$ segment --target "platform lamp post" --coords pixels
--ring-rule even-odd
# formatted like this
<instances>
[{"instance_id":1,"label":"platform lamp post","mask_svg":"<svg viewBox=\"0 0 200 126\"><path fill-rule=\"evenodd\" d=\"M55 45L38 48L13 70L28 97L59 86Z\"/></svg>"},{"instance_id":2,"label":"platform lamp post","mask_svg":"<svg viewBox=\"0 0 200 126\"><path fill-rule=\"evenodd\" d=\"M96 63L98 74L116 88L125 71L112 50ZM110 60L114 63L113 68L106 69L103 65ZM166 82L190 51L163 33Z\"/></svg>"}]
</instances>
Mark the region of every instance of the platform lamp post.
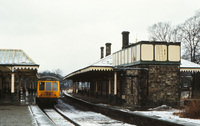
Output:
<instances>
[{"instance_id":1,"label":"platform lamp post","mask_svg":"<svg viewBox=\"0 0 200 126\"><path fill-rule=\"evenodd\" d=\"M15 91L14 86L15 76L14 71L14 67L12 67L11 70L11 105L14 105L14 89Z\"/></svg>"}]
</instances>

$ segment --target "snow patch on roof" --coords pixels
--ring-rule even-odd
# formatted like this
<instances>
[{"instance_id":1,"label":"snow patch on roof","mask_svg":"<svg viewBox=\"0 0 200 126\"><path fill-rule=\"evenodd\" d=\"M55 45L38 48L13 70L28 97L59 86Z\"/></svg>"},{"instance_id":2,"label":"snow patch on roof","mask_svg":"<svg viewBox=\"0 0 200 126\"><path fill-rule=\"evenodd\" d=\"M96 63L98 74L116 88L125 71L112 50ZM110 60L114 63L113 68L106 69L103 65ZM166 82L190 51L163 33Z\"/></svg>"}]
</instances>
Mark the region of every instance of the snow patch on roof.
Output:
<instances>
[{"instance_id":1,"label":"snow patch on roof","mask_svg":"<svg viewBox=\"0 0 200 126\"><path fill-rule=\"evenodd\" d=\"M109 55L101 59L95 63L90 66L108 66L112 67L113 66L113 62L112 55L113 54Z\"/></svg>"},{"instance_id":2,"label":"snow patch on roof","mask_svg":"<svg viewBox=\"0 0 200 126\"><path fill-rule=\"evenodd\" d=\"M200 68L200 65L189 61L187 60L181 59L181 63L180 68Z\"/></svg>"},{"instance_id":3,"label":"snow patch on roof","mask_svg":"<svg viewBox=\"0 0 200 126\"><path fill-rule=\"evenodd\" d=\"M113 64L112 54L108 56L103 58L96 62L89 66L111 66L112 68ZM200 65L184 59L181 59L181 63L180 67L183 68L200 68Z\"/></svg>"}]
</instances>

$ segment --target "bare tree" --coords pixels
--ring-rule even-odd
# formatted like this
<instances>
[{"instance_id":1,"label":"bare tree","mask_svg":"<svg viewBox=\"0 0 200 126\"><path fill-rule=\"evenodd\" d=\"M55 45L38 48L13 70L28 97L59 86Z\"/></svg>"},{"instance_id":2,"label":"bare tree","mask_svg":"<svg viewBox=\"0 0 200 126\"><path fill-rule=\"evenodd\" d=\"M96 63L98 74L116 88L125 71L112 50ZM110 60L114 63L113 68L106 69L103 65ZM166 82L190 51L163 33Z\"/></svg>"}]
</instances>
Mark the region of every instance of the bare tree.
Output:
<instances>
[{"instance_id":1,"label":"bare tree","mask_svg":"<svg viewBox=\"0 0 200 126\"><path fill-rule=\"evenodd\" d=\"M184 52L182 58L189 60L193 62L199 63L200 61L200 20L200 11L199 11L192 17L187 20L182 24L172 28L171 23L167 22L159 22L153 25L148 28L148 31L150 35L150 40L154 41L159 40L157 41L176 42L181 42Z\"/></svg>"},{"instance_id":2,"label":"bare tree","mask_svg":"<svg viewBox=\"0 0 200 126\"><path fill-rule=\"evenodd\" d=\"M62 80L63 79L62 72L60 69L55 69L57 70L53 70L53 72L47 70L39 73L40 76L52 76L56 77L60 80Z\"/></svg>"},{"instance_id":3,"label":"bare tree","mask_svg":"<svg viewBox=\"0 0 200 126\"><path fill-rule=\"evenodd\" d=\"M177 28L179 28L179 39L181 40L183 47L184 51L184 55L186 58L187 59L193 62L198 62L197 59L200 59L196 56L200 53L199 51L200 47L199 48L200 44L200 12L196 13L196 15L192 17L187 20Z\"/></svg>"},{"instance_id":4,"label":"bare tree","mask_svg":"<svg viewBox=\"0 0 200 126\"><path fill-rule=\"evenodd\" d=\"M53 74L54 73L57 75L62 75L62 69L61 71L58 67L58 69L53 70Z\"/></svg>"},{"instance_id":5,"label":"bare tree","mask_svg":"<svg viewBox=\"0 0 200 126\"><path fill-rule=\"evenodd\" d=\"M167 22L158 22L158 23L151 25L153 26L148 27L148 31L150 35L150 40L153 41L164 41L168 42L173 41L175 42L177 37L176 38L177 34L177 29L173 28L171 25L171 23Z\"/></svg>"}]
</instances>

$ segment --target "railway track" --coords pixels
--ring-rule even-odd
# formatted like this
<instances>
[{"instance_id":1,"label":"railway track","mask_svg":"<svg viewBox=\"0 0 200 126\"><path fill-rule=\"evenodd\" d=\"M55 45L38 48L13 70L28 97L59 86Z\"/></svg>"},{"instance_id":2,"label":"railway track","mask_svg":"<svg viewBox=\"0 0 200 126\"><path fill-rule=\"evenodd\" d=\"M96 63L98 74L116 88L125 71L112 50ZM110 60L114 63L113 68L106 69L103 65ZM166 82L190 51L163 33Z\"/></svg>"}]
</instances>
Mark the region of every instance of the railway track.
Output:
<instances>
[{"instance_id":1,"label":"railway track","mask_svg":"<svg viewBox=\"0 0 200 126\"><path fill-rule=\"evenodd\" d=\"M56 111L58 111L65 116L67 115L68 118L74 122L75 122L79 125L84 126L89 126L87 125L94 126L134 126L132 125L128 124L121 121L116 120L108 117L99 113L94 112L87 109L81 110L83 109L79 109L71 105L70 105L59 99L58 102L58 103L55 107Z\"/></svg>"},{"instance_id":2,"label":"railway track","mask_svg":"<svg viewBox=\"0 0 200 126\"><path fill-rule=\"evenodd\" d=\"M55 108L41 108L41 109L49 118L55 125L60 126L80 126L79 124L69 118L59 110L54 107Z\"/></svg>"},{"instance_id":3,"label":"railway track","mask_svg":"<svg viewBox=\"0 0 200 126\"><path fill-rule=\"evenodd\" d=\"M104 115L90 111L86 110L80 110L66 103L61 100L58 100L58 104L53 107L46 108L40 107L41 109L49 118L55 125L62 126L89 126L87 125L94 126L129 126L131 125L117 120L112 119Z\"/></svg>"},{"instance_id":4,"label":"railway track","mask_svg":"<svg viewBox=\"0 0 200 126\"><path fill-rule=\"evenodd\" d=\"M59 99L58 102L58 104L53 107L41 107L40 105L40 108L49 118L55 125L62 126L89 126L87 125L94 126L132 126L132 125L116 120L113 119L99 113L94 112L87 110L82 110L78 109L73 106L70 105Z\"/></svg>"}]
</instances>

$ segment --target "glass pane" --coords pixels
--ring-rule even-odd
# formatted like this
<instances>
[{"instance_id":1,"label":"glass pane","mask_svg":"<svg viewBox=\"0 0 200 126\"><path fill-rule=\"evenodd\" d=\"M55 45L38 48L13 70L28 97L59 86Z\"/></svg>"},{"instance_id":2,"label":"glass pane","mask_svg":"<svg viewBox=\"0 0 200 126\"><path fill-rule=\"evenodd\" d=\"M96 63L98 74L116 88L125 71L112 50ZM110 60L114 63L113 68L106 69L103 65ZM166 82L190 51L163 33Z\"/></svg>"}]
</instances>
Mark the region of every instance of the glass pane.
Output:
<instances>
[{"instance_id":1,"label":"glass pane","mask_svg":"<svg viewBox=\"0 0 200 126\"><path fill-rule=\"evenodd\" d=\"M39 85L39 90L44 90L44 82L40 82Z\"/></svg>"},{"instance_id":2,"label":"glass pane","mask_svg":"<svg viewBox=\"0 0 200 126\"><path fill-rule=\"evenodd\" d=\"M53 82L53 91L58 91L58 83L57 82Z\"/></svg>"},{"instance_id":3,"label":"glass pane","mask_svg":"<svg viewBox=\"0 0 200 126\"><path fill-rule=\"evenodd\" d=\"M46 91L51 91L51 82L46 82Z\"/></svg>"}]
</instances>

